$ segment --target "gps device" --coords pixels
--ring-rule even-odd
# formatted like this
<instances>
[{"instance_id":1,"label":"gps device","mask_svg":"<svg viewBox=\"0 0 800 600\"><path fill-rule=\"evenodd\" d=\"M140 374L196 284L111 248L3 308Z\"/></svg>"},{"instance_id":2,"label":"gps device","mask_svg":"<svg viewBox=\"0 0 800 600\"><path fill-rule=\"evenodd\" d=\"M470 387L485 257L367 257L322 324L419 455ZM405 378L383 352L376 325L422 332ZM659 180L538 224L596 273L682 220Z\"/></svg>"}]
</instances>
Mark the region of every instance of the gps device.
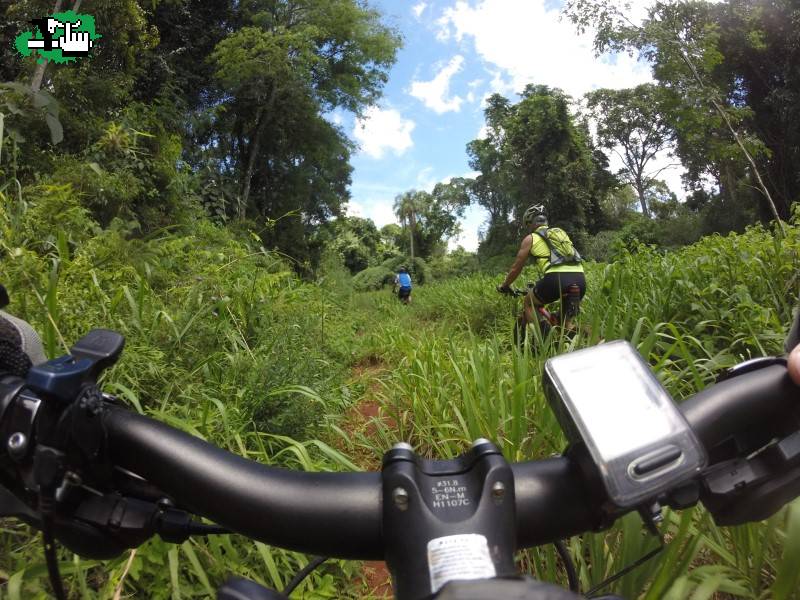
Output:
<instances>
[{"instance_id":1,"label":"gps device","mask_svg":"<svg viewBox=\"0 0 800 600\"><path fill-rule=\"evenodd\" d=\"M598 469L610 501L621 509L638 506L654 499L677 484L694 476L705 466L707 454L674 402L633 346L626 341L620 340L550 358L544 368L546 397L570 443L583 443Z\"/></svg>"}]
</instances>

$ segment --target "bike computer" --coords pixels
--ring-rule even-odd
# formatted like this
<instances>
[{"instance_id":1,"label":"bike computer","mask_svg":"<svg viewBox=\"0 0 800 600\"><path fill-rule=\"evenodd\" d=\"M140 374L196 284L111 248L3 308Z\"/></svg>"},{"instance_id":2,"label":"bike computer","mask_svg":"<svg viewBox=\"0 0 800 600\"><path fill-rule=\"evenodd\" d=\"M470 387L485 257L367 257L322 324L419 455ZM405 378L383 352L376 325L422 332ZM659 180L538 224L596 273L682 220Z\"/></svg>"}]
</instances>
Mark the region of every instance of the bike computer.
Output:
<instances>
[{"instance_id":1,"label":"bike computer","mask_svg":"<svg viewBox=\"0 0 800 600\"><path fill-rule=\"evenodd\" d=\"M654 499L677 484L697 474L706 464L705 451L674 402L633 346L626 341L620 340L550 358L545 365L545 394L561 426L571 443L584 443L598 469L610 501L620 508L634 507Z\"/></svg>"}]
</instances>

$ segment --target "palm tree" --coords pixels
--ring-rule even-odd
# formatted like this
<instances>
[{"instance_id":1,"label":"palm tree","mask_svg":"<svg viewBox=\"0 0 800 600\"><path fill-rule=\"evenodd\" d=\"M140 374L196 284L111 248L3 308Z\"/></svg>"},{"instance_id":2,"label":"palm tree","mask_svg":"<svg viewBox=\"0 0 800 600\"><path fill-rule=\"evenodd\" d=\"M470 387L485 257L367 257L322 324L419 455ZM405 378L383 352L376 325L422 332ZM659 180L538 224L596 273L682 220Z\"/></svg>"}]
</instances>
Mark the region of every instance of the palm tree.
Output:
<instances>
[{"instance_id":1,"label":"palm tree","mask_svg":"<svg viewBox=\"0 0 800 600\"><path fill-rule=\"evenodd\" d=\"M409 234L411 262L414 263L414 237L417 225L416 216L419 209L419 203L418 194L415 190L411 190L395 197L394 206L393 206L395 213L404 227L408 227Z\"/></svg>"}]
</instances>

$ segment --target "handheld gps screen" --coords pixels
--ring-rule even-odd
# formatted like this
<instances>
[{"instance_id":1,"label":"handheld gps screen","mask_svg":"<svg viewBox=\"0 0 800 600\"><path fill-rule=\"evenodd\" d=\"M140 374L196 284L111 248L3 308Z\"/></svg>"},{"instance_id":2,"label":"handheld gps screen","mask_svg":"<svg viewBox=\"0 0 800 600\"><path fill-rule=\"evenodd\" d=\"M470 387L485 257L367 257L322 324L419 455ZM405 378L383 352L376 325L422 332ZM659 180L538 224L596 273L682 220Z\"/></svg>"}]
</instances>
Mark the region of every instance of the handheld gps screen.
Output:
<instances>
[{"instance_id":1,"label":"handheld gps screen","mask_svg":"<svg viewBox=\"0 0 800 600\"><path fill-rule=\"evenodd\" d=\"M670 396L632 345L625 341L616 341L548 359L545 365L545 389L548 400L570 442L585 444L599 472L612 503L621 507L630 507L653 499L681 480L695 475L705 464L705 452Z\"/></svg>"}]
</instances>

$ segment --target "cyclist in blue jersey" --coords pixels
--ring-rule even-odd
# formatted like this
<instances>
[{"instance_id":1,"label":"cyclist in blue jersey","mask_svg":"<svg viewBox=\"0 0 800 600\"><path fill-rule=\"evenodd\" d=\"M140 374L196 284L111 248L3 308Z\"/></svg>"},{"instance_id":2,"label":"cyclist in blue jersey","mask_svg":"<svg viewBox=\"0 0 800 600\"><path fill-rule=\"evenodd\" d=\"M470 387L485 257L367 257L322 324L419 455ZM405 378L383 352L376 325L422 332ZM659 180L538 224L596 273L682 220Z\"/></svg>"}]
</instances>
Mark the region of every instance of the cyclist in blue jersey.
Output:
<instances>
[{"instance_id":1,"label":"cyclist in blue jersey","mask_svg":"<svg viewBox=\"0 0 800 600\"><path fill-rule=\"evenodd\" d=\"M398 273L395 278L395 288L397 291L398 297L402 302L406 304L410 303L412 287L412 283L410 275L405 266L401 266Z\"/></svg>"}]
</instances>

